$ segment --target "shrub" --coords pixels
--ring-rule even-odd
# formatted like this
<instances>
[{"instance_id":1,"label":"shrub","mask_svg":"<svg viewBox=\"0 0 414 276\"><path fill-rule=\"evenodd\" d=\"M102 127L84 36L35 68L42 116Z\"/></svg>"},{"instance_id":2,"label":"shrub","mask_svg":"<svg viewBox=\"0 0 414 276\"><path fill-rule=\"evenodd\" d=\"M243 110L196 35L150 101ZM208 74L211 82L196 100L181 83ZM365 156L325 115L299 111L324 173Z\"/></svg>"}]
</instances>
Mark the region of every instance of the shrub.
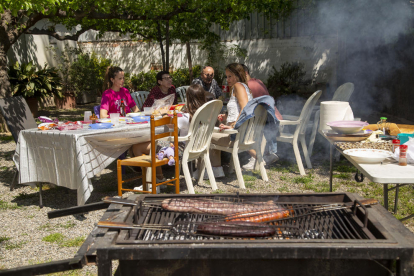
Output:
<instances>
[{"instance_id":1,"label":"shrub","mask_svg":"<svg viewBox=\"0 0 414 276\"><path fill-rule=\"evenodd\" d=\"M275 98L277 98L282 95L286 95L299 92L299 86L306 83L303 79L306 74L306 71L304 71L304 64L296 62L288 63L290 62L286 62L281 65L280 70L278 70L272 65L272 72L269 76L267 80L267 86L270 94Z\"/></svg>"},{"instance_id":2,"label":"shrub","mask_svg":"<svg viewBox=\"0 0 414 276\"><path fill-rule=\"evenodd\" d=\"M148 72L141 72L136 75L132 75L130 79L131 79L132 86L134 91L150 91L156 84L156 77L157 71L152 70Z\"/></svg>"},{"instance_id":3,"label":"shrub","mask_svg":"<svg viewBox=\"0 0 414 276\"><path fill-rule=\"evenodd\" d=\"M12 66L11 66L8 73L11 85L12 91L13 96L22 96L25 98L35 97L39 99L40 98L47 98L53 95L55 95L59 97L63 97L62 93L62 83L56 68L47 68L47 64L43 69L37 70L32 61L26 64L20 64L17 62Z\"/></svg>"}]
</instances>

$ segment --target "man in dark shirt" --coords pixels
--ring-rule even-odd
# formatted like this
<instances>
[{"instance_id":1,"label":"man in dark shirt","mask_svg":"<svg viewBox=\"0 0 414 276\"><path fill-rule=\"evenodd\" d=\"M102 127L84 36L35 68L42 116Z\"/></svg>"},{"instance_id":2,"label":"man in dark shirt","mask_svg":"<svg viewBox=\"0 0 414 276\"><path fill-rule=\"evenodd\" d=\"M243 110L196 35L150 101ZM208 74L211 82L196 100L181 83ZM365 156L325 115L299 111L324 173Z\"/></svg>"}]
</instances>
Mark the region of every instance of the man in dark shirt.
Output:
<instances>
[{"instance_id":1,"label":"man in dark shirt","mask_svg":"<svg viewBox=\"0 0 414 276\"><path fill-rule=\"evenodd\" d=\"M204 89L205 91L209 92L214 95L214 98L217 99L221 96L222 92L222 91L216 80L214 78L214 69L210 66L205 66L203 69L199 78L194 79L192 83L201 85Z\"/></svg>"}]
</instances>

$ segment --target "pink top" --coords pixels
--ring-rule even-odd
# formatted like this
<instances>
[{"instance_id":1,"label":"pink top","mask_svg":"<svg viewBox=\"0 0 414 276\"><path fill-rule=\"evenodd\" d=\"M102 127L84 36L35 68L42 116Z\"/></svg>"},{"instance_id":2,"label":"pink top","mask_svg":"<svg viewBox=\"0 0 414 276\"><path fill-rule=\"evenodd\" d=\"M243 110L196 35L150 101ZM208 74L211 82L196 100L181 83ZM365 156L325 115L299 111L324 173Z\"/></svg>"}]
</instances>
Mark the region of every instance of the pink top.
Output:
<instances>
[{"instance_id":1,"label":"pink top","mask_svg":"<svg viewBox=\"0 0 414 276\"><path fill-rule=\"evenodd\" d=\"M134 100L132 98L127 88L121 87L119 92L115 92L114 90L110 89L108 89L103 93L100 108L108 111L108 115L111 113L117 113L121 112L119 107L121 103L121 99L124 99L124 102L126 106L126 113L129 113L131 108L132 108L137 105L136 104Z\"/></svg>"},{"instance_id":2,"label":"pink top","mask_svg":"<svg viewBox=\"0 0 414 276\"><path fill-rule=\"evenodd\" d=\"M266 95L269 95L269 93L266 87L262 81L258 79L254 78L252 78L248 81L248 85L251 92L253 96L253 98L255 98ZM275 115L279 120L283 120L283 117L275 106Z\"/></svg>"}]
</instances>

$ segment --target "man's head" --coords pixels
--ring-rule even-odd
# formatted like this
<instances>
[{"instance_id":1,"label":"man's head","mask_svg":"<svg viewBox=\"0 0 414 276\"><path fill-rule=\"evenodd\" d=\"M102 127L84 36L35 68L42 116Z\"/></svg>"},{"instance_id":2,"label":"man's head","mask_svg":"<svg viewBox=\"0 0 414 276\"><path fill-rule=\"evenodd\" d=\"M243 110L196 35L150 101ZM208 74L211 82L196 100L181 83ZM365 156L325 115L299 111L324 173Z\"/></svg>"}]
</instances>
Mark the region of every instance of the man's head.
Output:
<instances>
[{"instance_id":1,"label":"man's head","mask_svg":"<svg viewBox=\"0 0 414 276\"><path fill-rule=\"evenodd\" d=\"M251 78L248 67L244 64L240 64L242 65L244 70L246 74L247 79L249 80Z\"/></svg>"},{"instance_id":2,"label":"man's head","mask_svg":"<svg viewBox=\"0 0 414 276\"><path fill-rule=\"evenodd\" d=\"M204 83L210 84L212 81L214 77L214 69L210 66L205 66L202 71L201 73L201 77Z\"/></svg>"}]
</instances>

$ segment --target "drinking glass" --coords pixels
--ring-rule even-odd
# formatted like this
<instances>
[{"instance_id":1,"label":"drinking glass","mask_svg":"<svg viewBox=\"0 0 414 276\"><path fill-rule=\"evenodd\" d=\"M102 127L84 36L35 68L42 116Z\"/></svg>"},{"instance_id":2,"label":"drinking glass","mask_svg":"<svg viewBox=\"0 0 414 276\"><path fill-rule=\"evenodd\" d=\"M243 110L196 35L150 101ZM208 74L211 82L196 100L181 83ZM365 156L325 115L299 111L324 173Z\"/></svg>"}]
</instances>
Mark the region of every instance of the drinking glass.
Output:
<instances>
[{"instance_id":1,"label":"drinking glass","mask_svg":"<svg viewBox=\"0 0 414 276\"><path fill-rule=\"evenodd\" d=\"M120 114L118 113L110 113L110 118L112 123L115 127L119 125L119 118Z\"/></svg>"},{"instance_id":2,"label":"drinking glass","mask_svg":"<svg viewBox=\"0 0 414 276\"><path fill-rule=\"evenodd\" d=\"M151 115L151 107L144 107L144 115Z\"/></svg>"},{"instance_id":3,"label":"drinking glass","mask_svg":"<svg viewBox=\"0 0 414 276\"><path fill-rule=\"evenodd\" d=\"M92 115L91 111L85 111L84 114L84 122L88 122L89 124L90 120L90 116L92 116Z\"/></svg>"}]
</instances>

